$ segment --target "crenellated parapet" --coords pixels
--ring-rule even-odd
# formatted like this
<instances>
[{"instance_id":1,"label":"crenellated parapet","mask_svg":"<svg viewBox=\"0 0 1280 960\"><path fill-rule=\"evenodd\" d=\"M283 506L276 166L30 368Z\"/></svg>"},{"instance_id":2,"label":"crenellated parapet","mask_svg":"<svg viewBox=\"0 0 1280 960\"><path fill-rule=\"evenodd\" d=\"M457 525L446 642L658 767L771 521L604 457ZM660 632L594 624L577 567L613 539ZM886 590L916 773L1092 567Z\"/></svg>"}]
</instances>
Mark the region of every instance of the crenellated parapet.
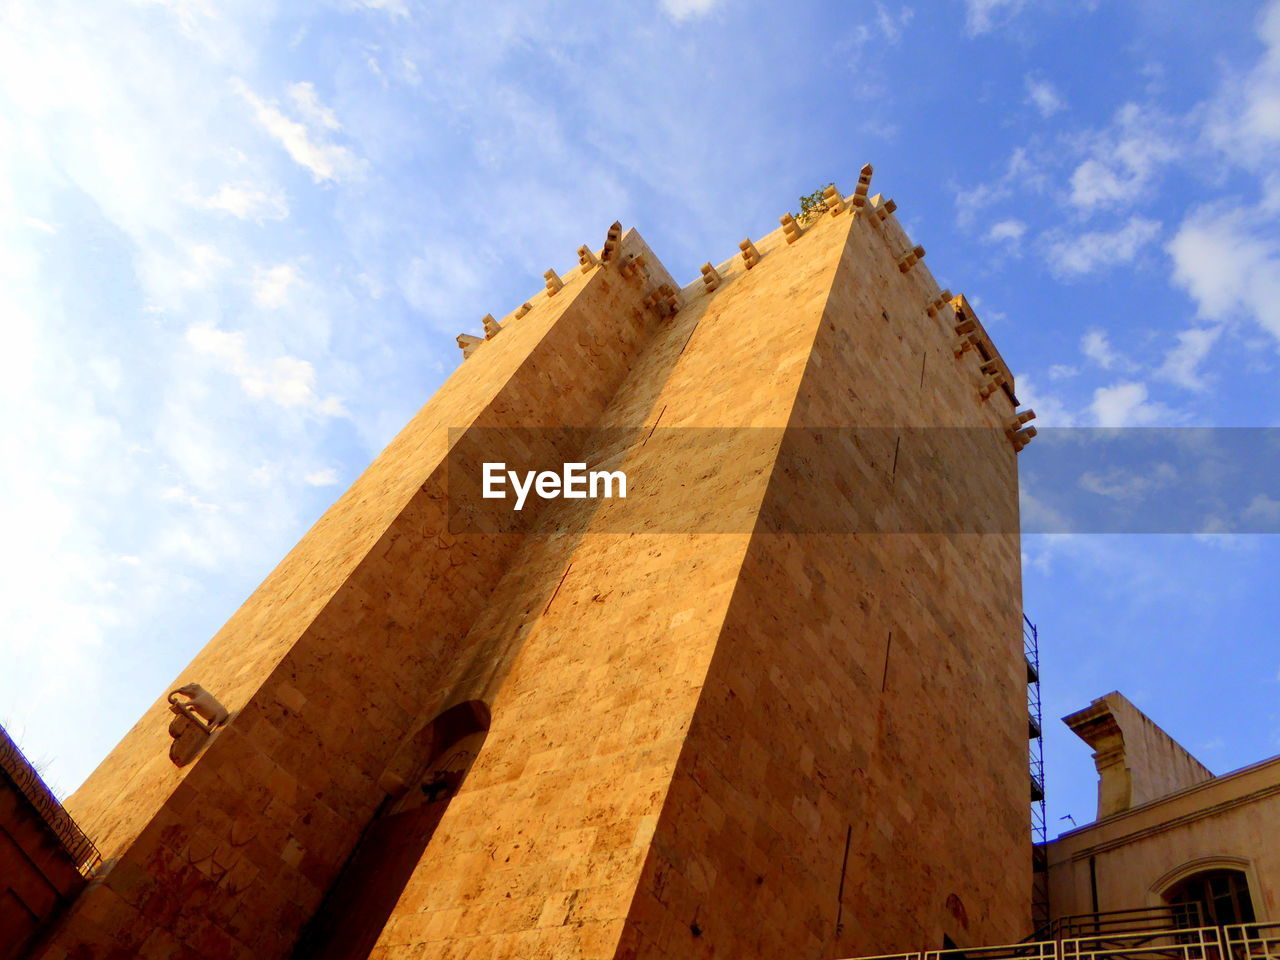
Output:
<instances>
[{"instance_id":1,"label":"crenellated parapet","mask_svg":"<svg viewBox=\"0 0 1280 960\"><path fill-rule=\"evenodd\" d=\"M625 280L646 289L644 305L664 316L672 315L679 309L680 295L661 266L656 272L649 268L648 249L633 231L632 249L627 249L628 239L620 221L616 221L607 229L605 241L598 254L585 244L576 249L579 270L562 275L554 269L549 269L543 274L544 288L528 301L524 302L500 322L490 313L482 318L483 337L463 332L455 338L465 362L487 341L493 340L509 322L522 319L531 314L538 305L558 296L579 276L600 269L615 270Z\"/></svg>"},{"instance_id":2,"label":"crenellated parapet","mask_svg":"<svg viewBox=\"0 0 1280 960\"><path fill-rule=\"evenodd\" d=\"M870 195L873 167L867 163L860 168L853 192L846 197L834 183L825 188L821 198L802 219L789 211L780 216L778 229L755 240L746 237L738 246L737 253L719 264L709 261L702 266L698 277L682 288L675 286L658 263L658 276L652 269L647 250L625 249L624 232L620 220L610 225L598 254L585 244L576 250L579 269L563 276L551 269L544 273L545 288L500 323L491 316L484 317L484 337L462 334L457 339L465 360L500 332L508 321L521 319L536 309L537 303L557 297L576 276L599 270L612 271L642 291L642 306L666 319L697 298L720 296L770 256L801 247L811 232L822 229L823 222L846 215L854 220L848 229L873 231L891 263L918 298L919 322L939 324L951 347L956 362L974 382L973 394L979 403L1008 402L1014 410L1007 435L1016 452L1022 450L1037 432L1026 423L1035 415L1029 411L1018 412L1013 376L966 297L941 288L924 262L925 248L911 239L896 217L897 202L880 194Z\"/></svg>"}]
</instances>

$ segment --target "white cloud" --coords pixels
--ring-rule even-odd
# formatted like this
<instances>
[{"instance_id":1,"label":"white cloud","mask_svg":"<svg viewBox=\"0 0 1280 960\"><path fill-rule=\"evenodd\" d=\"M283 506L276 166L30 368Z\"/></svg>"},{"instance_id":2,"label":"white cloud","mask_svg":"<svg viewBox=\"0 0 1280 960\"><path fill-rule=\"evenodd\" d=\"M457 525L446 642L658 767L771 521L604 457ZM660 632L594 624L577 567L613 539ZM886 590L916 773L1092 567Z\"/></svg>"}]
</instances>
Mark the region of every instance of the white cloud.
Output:
<instances>
[{"instance_id":1,"label":"white cloud","mask_svg":"<svg viewBox=\"0 0 1280 960\"><path fill-rule=\"evenodd\" d=\"M1274 214L1280 213L1280 170L1269 174L1264 178L1262 186L1263 190L1263 196L1259 208L1265 213Z\"/></svg>"},{"instance_id":2,"label":"white cloud","mask_svg":"<svg viewBox=\"0 0 1280 960\"><path fill-rule=\"evenodd\" d=\"M1081 163L1071 175L1071 201L1078 206L1088 208L1104 204L1124 204L1132 201L1144 184L1142 177L1131 172L1126 175L1117 171L1110 165L1098 159L1088 159Z\"/></svg>"},{"instance_id":3,"label":"white cloud","mask_svg":"<svg viewBox=\"0 0 1280 960\"><path fill-rule=\"evenodd\" d=\"M395 16L409 17L409 13L406 0L356 0L356 5L361 8L382 11Z\"/></svg>"},{"instance_id":4,"label":"white cloud","mask_svg":"<svg viewBox=\"0 0 1280 960\"><path fill-rule=\"evenodd\" d=\"M974 36L988 32L996 26L999 19L1007 20L1016 14L1025 5L1025 0L967 0L966 21L966 28L969 35Z\"/></svg>"},{"instance_id":5,"label":"white cloud","mask_svg":"<svg viewBox=\"0 0 1280 960\"><path fill-rule=\"evenodd\" d=\"M1095 389L1089 411L1098 427L1127 427L1142 426L1168 420L1171 412L1161 403L1148 401L1148 388L1144 383L1129 381Z\"/></svg>"},{"instance_id":6,"label":"white cloud","mask_svg":"<svg viewBox=\"0 0 1280 960\"><path fill-rule=\"evenodd\" d=\"M341 402L336 396L321 397L315 392L316 376L314 367L307 361L288 355L263 362L250 358L246 345L246 335L242 332L233 333L206 326L195 326L187 329L186 341L199 353L217 360L224 369L236 377L245 393L254 399L267 399L285 408L301 408L324 417L346 415Z\"/></svg>"},{"instance_id":7,"label":"white cloud","mask_svg":"<svg viewBox=\"0 0 1280 960\"><path fill-rule=\"evenodd\" d=\"M1244 516L1251 519L1273 522L1280 522L1280 501L1265 494L1257 494L1252 499L1249 505L1244 512Z\"/></svg>"},{"instance_id":8,"label":"white cloud","mask_svg":"<svg viewBox=\"0 0 1280 960\"><path fill-rule=\"evenodd\" d=\"M1188 291L1196 302L1199 316L1209 320L1222 321L1240 315L1249 316L1280 341L1280 242L1276 238L1273 218L1267 212L1245 208L1200 207L1189 215L1166 247L1174 262L1174 282Z\"/></svg>"},{"instance_id":9,"label":"white cloud","mask_svg":"<svg viewBox=\"0 0 1280 960\"><path fill-rule=\"evenodd\" d=\"M293 160L310 171L316 182L336 181L353 177L361 172L363 164L349 148L326 141L322 134L318 136L303 123L289 118L275 106L264 101L249 89L243 81L236 80L233 85L237 91L252 108L259 125L283 146ZM314 89L309 94L301 93L302 100L314 114L333 116L328 111L307 99L314 100ZM298 87L309 88L309 84L296 84L290 88L296 102L299 98Z\"/></svg>"},{"instance_id":10,"label":"white cloud","mask_svg":"<svg viewBox=\"0 0 1280 960\"><path fill-rule=\"evenodd\" d=\"M1156 376L1193 391L1203 391L1208 384L1206 377L1199 372L1199 367L1222 332L1224 327L1220 326L1190 328L1177 334L1178 343L1166 353L1162 366L1156 371Z\"/></svg>"},{"instance_id":11,"label":"white cloud","mask_svg":"<svg viewBox=\"0 0 1280 960\"><path fill-rule=\"evenodd\" d=\"M1012 151L1006 164L1004 173L995 181L964 186L956 194L957 220L961 227L969 226L981 210L1011 197L1016 187L1037 189L1043 184L1043 174L1026 147L1017 147Z\"/></svg>"},{"instance_id":12,"label":"white cloud","mask_svg":"<svg viewBox=\"0 0 1280 960\"><path fill-rule=\"evenodd\" d=\"M6 462L0 469L0 521L8 546L0 557L0 605L10 617L0 645L0 701L31 725L36 750L52 756L53 786L74 787L204 640L203 631L227 604L210 601L239 570L264 569L293 542L317 493L300 482L307 465L334 461L326 423L343 405L326 393L353 392L357 379L326 353L327 319L319 309L290 311L287 324L259 311L249 343L288 343L261 353L280 361L243 359L244 394L223 372L233 362L197 352L182 335L188 324L218 329L250 299L239 264L291 262L313 242L293 231L256 230L254 222L288 214L272 168L293 168L238 97L228 98L229 70L276 66L259 53L274 14L270 4L210 4L171 2L149 9L47 0L6 0L0 19L0 116L0 316L7 348L0 352L0 405L6 412ZM289 459L281 482L266 488L254 480L254 466L278 455ZM68 684L84 691L80 707L96 721L87 727L58 706ZM120 665L121 649L130 649L127 680L112 687L100 681ZM334 276L319 304L346 292L345 278ZM338 228L315 251L320 257L344 240ZM316 383L343 382L320 395Z\"/></svg>"},{"instance_id":13,"label":"white cloud","mask_svg":"<svg viewBox=\"0 0 1280 960\"><path fill-rule=\"evenodd\" d=\"M1160 168L1178 157L1178 151L1168 130L1169 123L1162 115L1132 102L1120 107L1110 127L1089 137L1087 145L1089 157L1079 164L1071 176L1071 203L1085 212L1130 206L1147 195Z\"/></svg>"},{"instance_id":14,"label":"white cloud","mask_svg":"<svg viewBox=\"0 0 1280 960\"><path fill-rule=\"evenodd\" d=\"M299 82L291 85L287 90L300 114L312 123L327 130L338 131L342 128L333 111L320 102L313 84L309 82Z\"/></svg>"},{"instance_id":15,"label":"white cloud","mask_svg":"<svg viewBox=\"0 0 1280 960\"><path fill-rule=\"evenodd\" d=\"M662 9L676 22L683 22L692 18L699 18L707 15L714 9L722 4L723 0L661 0Z\"/></svg>"},{"instance_id":16,"label":"white cloud","mask_svg":"<svg viewBox=\"0 0 1280 960\"><path fill-rule=\"evenodd\" d=\"M1264 163L1274 162L1275 149L1280 142L1280 3L1272 2L1259 17L1257 32L1266 49L1256 66L1242 77L1233 77L1208 123L1207 132L1211 140L1237 162Z\"/></svg>"},{"instance_id":17,"label":"white cloud","mask_svg":"<svg viewBox=\"0 0 1280 960\"><path fill-rule=\"evenodd\" d=\"M33 229L52 235L58 234L58 227L36 217L27 216L23 218L22 222L27 226Z\"/></svg>"},{"instance_id":18,"label":"white cloud","mask_svg":"<svg viewBox=\"0 0 1280 960\"><path fill-rule=\"evenodd\" d=\"M172 11L186 31L190 32L202 20L206 20L216 16L210 0L142 0L155 5L166 7Z\"/></svg>"},{"instance_id":19,"label":"white cloud","mask_svg":"<svg viewBox=\"0 0 1280 960\"><path fill-rule=\"evenodd\" d=\"M1025 78L1026 88L1026 102L1035 107L1043 118L1048 118L1066 108L1066 103L1053 85L1047 80L1029 75Z\"/></svg>"},{"instance_id":20,"label":"white cloud","mask_svg":"<svg viewBox=\"0 0 1280 960\"><path fill-rule=\"evenodd\" d=\"M1093 361L1104 370L1118 369L1129 369L1133 366L1114 350L1105 331L1095 328L1086 332L1081 341L1080 347L1085 356Z\"/></svg>"},{"instance_id":21,"label":"white cloud","mask_svg":"<svg viewBox=\"0 0 1280 960\"><path fill-rule=\"evenodd\" d=\"M1130 500L1143 498L1150 492L1172 485L1178 478L1178 471L1170 463L1160 462L1141 473L1122 468L1113 468L1102 474L1088 470L1079 477L1078 484L1082 489L1111 499Z\"/></svg>"},{"instance_id":22,"label":"white cloud","mask_svg":"<svg viewBox=\"0 0 1280 960\"><path fill-rule=\"evenodd\" d=\"M165 489L160 493L163 500L180 503L193 509L208 512L216 512L220 509L217 504L205 501L182 485L175 485Z\"/></svg>"},{"instance_id":23,"label":"white cloud","mask_svg":"<svg viewBox=\"0 0 1280 960\"><path fill-rule=\"evenodd\" d=\"M1076 425L1077 419L1060 398L1046 394L1042 394L1029 374L1017 373L1015 377L1016 392L1022 406L1034 409L1036 416L1035 425L1045 427L1068 427Z\"/></svg>"},{"instance_id":24,"label":"white cloud","mask_svg":"<svg viewBox=\"0 0 1280 960\"><path fill-rule=\"evenodd\" d=\"M995 223L988 231L986 235L987 241L993 243L1006 243L1014 249L1020 248L1020 242L1027 230L1026 224L1016 219L1007 219Z\"/></svg>"},{"instance_id":25,"label":"white cloud","mask_svg":"<svg viewBox=\"0 0 1280 960\"><path fill-rule=\"evenodd\" d=\"M223 183L214 194L201 199L200 204L206 209L224 212L243 220L261 221L284 219L289 215L289 208L282 192L245 182Z\"/></svg>"},{"instance_id":26,"label":"white cloud","mask_svg":"<svg viewBox=\"0 0 1280 960\"><path fill-rule=\"evenodd\" d=\"M1068 516L1042 499L1034 493L1036 485L1034 476L1023 475L1018 486L1020 521L1023 531L1056 531L1052 533L1037 534L1037 538L1066 536L1073 527ZM1048 574L1052 550L1046 549L1034 555L1024 549L1022 556L1024 566L1035 565Z\"/></svg>"},{"instance_id":27,"label":"white cloud","mask_svg":"<svg viewBox=\"0 0 1280 960\"><path fill-rule=\"evenodd\" d=\"M310 472L304 475L304 481L308 486L321 487L336 485L339 481L338 473L335 468L325 468L317 471Z\"/></svg>"},{"instance_id":28,"label":"white cloud","mask_svg":"<svg viewBox=\"0 0 1280 960\"><path fill-rule=\"evenodd\" d=\"M898 11L896 16L887 9L883 3L876 2L876 24L886 41L890 43L897 43L901 38L906 28L914 17L914 10L910 7L903 6Z\"/></svg>"},{"instance_id":29,"label":"white cloud","mask_svg":"<svg viewBox=\"0 0 1280 960\"><path fill-rule=\"evenodd\" d=\"M1121 264L1132 261L1143 247L1155 238L1161 227L1160 222L1134 215L1119 229L1111 232L1091 231L1072 237L1051 241L1047 249L1047 259L1052 270L1062 278L1080 277Z\"/></svg>"},{"instance_id":30,"label":"white cloud","mask_svg":"<svg viewBox=\"0 0 1280 960\"><path fill-rule=\"evenodd\" d=\"M291 288L300 281L296 268L289 264L281 264L270 268L257 270L254 283L254 300L258 305L270 308L277 308L285 305L288 301Z\"/></svg>"},{"instance_id":31,"label":"white cloud","mask_svg":"<svg viewBox=\"0 0 1280 960\"><path fill-rule=\"evenodd\" d=\"M197 244L190 248L187 261L180 269L176 277L179 286L193 290L205 290L231 265L231 261L214 246L207 244Z\"/></svg>"},{"instance_id":32,"label":"white cloud","mask_svg":"<svg viewBox=\"0 0 1280 960\"><path fill-rule=\"evenodd\" d=\"M1048 373L1049 378L1053 380L1065 379L1073 377L1079 373L1079 369L1075 365L1059 364L1049 366Z\"/></svg>"}]
</instances>

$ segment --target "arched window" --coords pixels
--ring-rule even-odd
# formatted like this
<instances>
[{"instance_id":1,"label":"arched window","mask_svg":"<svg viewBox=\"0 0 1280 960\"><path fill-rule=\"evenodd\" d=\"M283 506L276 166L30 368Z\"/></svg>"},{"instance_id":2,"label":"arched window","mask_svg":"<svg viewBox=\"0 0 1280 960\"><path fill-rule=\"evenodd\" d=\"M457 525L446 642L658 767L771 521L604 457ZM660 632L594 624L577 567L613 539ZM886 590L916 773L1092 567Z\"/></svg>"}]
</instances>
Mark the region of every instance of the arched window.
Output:
<instances>
[{"instance_id":1,"label":"arched window","mask_svg":"<svg viewBox=\"0 0 1280 960\"><path fill-rule=\"evenodd\" d=\"M1163 896L1172 905L1188 905L1188 924L1195 922L1196 907L1199 914L1199 922L1204 925L1215 926L1254 922L1255 916L1245 873L1240 870L1219 868L1202 871L1185 878L1168 889Z\"/></svg>"},{"instance_id":2,"label":"arched window","mask_svg":"<svg viewBox=\"0 0 1280 960\"><path fill-rule=\"evenodd\" d=\"M453 797L458 792L483 743L489 728L489 709L480 701L469 701L446 710L419 731L404 749L410 758L404 776L395 778L395 792L387 796L363 833L355 849L295 948L293 960L364 960L368 957Z\"/></svg>"}]
</instances>

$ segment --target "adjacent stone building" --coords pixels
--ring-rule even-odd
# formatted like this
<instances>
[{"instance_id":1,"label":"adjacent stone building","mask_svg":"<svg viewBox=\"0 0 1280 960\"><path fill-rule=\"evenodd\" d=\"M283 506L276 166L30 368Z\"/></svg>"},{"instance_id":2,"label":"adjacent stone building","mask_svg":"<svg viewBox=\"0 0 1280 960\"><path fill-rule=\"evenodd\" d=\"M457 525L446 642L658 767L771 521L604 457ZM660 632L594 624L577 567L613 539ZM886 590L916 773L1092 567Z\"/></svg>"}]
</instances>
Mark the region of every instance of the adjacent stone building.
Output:
<instances>
[{"instance_id":1,"label":"adjacent stone building","mask_svg":"<svg viewBox=\"0 0 1280 960\"><path fill-rule=\"evenodd\" d=\"M1027 933L1031 877L1025 689L1021 628L1016 452L1030 439L1008 369L965 298L940 290L885 200L868 196L869 166L849 197L831 187L815 216L755 239L681 289L636 232L610 228L605 241L503 318L484 317L484 337L462 335L463 364L172 684L67 803L103 850L103 868L34 954L42 960L150 958L564 958L833 957L1015 939ZM489 443L535 464L581 463L626 471L627 499L546 501L514 532L467 488Z\"/></svg>"},{"instance_id":2,"label":"adjacent stone building","mask_svg":"<svg viewBox=\"0 0 1280 960\"><path fill-rule=\"evenodd\" d=\"M1227 926L1263 921L1280 921L1280 755L1216 777L1120 694L1111 692L1064 721L1094 749L1099 778L1098 820L1064 834L1047 846L1050 902L1059 925L1088 930L1103 913L1135 930L1168 921L1187 926ZM1272 937L1280 938L1274 923Z\"/></svg>"}]
</instances>

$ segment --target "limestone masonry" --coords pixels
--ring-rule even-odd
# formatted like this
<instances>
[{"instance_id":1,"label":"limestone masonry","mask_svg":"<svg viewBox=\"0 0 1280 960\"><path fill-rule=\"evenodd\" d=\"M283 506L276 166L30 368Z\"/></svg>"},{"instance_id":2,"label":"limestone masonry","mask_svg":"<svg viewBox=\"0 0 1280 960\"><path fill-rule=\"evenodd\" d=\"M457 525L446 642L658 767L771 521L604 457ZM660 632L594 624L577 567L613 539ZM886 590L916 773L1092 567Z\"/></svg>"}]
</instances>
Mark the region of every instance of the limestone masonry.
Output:
<instances>
[{"instance_id":1,"label":"limestone masonry","mask_svg":"<svg viewBox=\"0 0 1280 960\"><path fill-rule=\"evenodd\" d=\"M853 509L929 519L951 506L930 495L926 475L951 477L976 515L1017 515L1017 452L1031 437L1008 369L967 300L940 289L885 199L868 196L869 165L849 197L829 187L824 213L750 240L681 289L636 231L619 227L506 317L484 316L483 335L461 335L461 366L160 696L66 806L101 851L103 866L34 952L41 960L345 958L487 960L559 958L830 958L1015 940L1028 934L1032 871L1018 533L843 532L834 520ZM446 496L449 445L470 431L547 427L548 456L643 477L671 472L662 445L643 442L657 428L774 428L778 440L739 457L732 445L706 450L708 495L684 496L676 484L646 498L547 501L563 533L456 533ZM697 533L721 510L761 517L761 529ZM876 428L877 442L823 442L820 428ZM947 426L923 450L905 432ZM608 518L625 503L631 527L618 533ZM579 450L562 437L613 438Z\"/></svg>"}]
</instances>

